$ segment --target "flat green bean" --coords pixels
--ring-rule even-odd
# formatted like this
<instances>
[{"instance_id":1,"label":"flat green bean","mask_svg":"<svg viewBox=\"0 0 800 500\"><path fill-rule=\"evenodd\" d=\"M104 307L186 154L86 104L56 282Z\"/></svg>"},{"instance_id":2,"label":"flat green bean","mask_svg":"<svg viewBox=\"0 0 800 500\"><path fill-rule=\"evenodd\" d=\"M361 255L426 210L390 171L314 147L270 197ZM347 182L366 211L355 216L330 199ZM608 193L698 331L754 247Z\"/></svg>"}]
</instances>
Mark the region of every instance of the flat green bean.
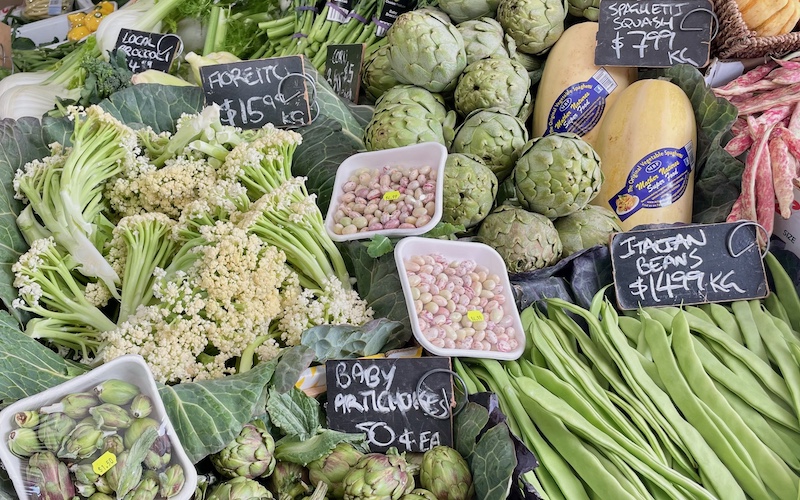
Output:
<instances>
[{"instance_id":1,"label":"flat green bean","mask_svg":"<svg viewBox=\"0 0 800 500\"><path fill-rule=\"evenodd\" d=\"M626 336L628 339L629 343L632 347L636 347L639 339L639 334L641 331L641 324L638 319L628 316L623 315L618 318L618 324L621 330Z\"/></svg>"},{"instance_id":2,"label":"flat green bean","mask_svg":"<svg viewBox=\"0 0 800 500\"><path fill-rule=\"evenodd\" d=\"M645 499L651 496L642 482L640 477L622 460L617 456L612 454L607 457L599 450L592 445L584 441L583 446L598 459L603 467L617 480L624 489L636 498Z\"/></svg>"},{"instance_id":3,"label":"flat green bean","mask_svg":"<svg viewBox=\"0 0 800 500\"><path fill-rule=\"evenodd\" d=\"M708 314L712 319L712 323L716 324L719 328L725 332L738 343L744 345L744 340L738 324L732 312L726 307L720 304L706 304L701 306Z\"/></svg>"},{"instance_id":4,"label":"flat green bean","mask_svg":"<svg viewBox=\"0 0 800 500\"><path fill-rule=\"evenodd\" d=\"M797 363L792 354L789 345L783 335L778 328L769 315L765 314L758 305L754 310L759 319L758 324L759 332L770 355L780 369L792 398L792 403L794 406L795 414L800 414L800 368Z\"/></svg>"},{"instance_id":5,"label":"flat green bean","mask_svg":"<svg viewBox=\"0 0 800 500\"><path fill-rule=\"evenodd\" d=\"M791 327L791 321L784 306L775 293L770 292L763 301L766 308L772 315L781 319ZM797 332L792 329L793 333L797 336Z\"/></svg>"},{"instance_id":6,"label":"flat green bean","mask_svg":"<svg viewBox=\"0 0 800 500\"><path fill-rule=\"evenodd\" d=\"M466 371L464 366L458 358L452 358L453 368L456 374L458 374L464 382L466 386L467 394L475 394L480 392L477 385Z\"/></svg>"},{"instance_id":7,"label":"flat green bean","mask_svg":"<svg viewBox=\"0 0 800 500\"><path fill-rule=\"evenodd\" d=\"M746 347L764 361L768 363L769 360L766 348L760 335L750 307L750 301L733 301L730 305L740 329Z\"/></svg>"},{"instance_id":8,"label":"flat green bean","mask_svg":"<svg viewBox=\"0 0 800 500\"><path fill-rule=\"evenodd\" d=\"M669 438L660 427L652 427L643 416L637 412L623 399L615 393L608 391L607 394L608 399L625 415L626 415L645 438L650 448L660 457L662 457L662 462L674 466L677 462L686 470L691 472L684 474L693 479L699 479L690 461L687 457Z\"/></svg>"},{"instance_id":9,"label":"flat green bean","mask_svg":"<svg viewBox=\"0 0 800 500\"><path fill-rule=\"evenodd\" d=\"M774 293L783 305L786 312L790 320L793 330L800 331L800 297L799 297L793 281L775 256L768 251L765 256L764 261L767 265L772 276L775 289Z\"/></svg>"}]
</instances>

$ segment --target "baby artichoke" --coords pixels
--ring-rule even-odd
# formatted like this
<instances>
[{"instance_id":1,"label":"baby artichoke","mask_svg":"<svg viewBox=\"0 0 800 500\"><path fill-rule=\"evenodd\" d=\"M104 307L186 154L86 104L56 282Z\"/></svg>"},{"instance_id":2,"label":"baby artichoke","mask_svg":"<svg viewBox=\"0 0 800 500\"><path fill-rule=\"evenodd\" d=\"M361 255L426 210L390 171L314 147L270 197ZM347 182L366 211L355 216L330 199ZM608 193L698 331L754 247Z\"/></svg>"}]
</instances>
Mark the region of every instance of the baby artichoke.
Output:
<instances>
[{"instance_id":1,"label":"baby artichoke","mask_svg":"<svg viewBox=\"0 0 800 500\"><path fill-rule=\"evenodd\" d=\"M463 457L453 448L440 445L432 448L424 454L420 472L420 480L422 487L433 493L438 500L469 500L473 497L474 491L470 469Z\"/></svg>"},{"instance_id":2,"label":"baby artichoke","mask_svg":"<svg viewBox=\"0 0 800 500\"><path fill-rule=\"evenodd\" d=\"M344 500L397 500L414 489L415 484L413 476L408 470L406 461L402 456L395 454L370 453L362 457L345 476L343 481L344 487Z\"/></svg>"},{"instance_id":3,"label":"baby artichoke","mask_svg":"<svg viewBox=\"0 0 800 500\"><path fill-rule=\"evenodd\" d=\"M345 476L350 470L364 455L348 443L340 443L334 448L332 452L324 457L309 463L308 465L309 479L312 484L317 484L323 481L328 487L328 494L334 498L343 498L344 492L343 480Z\"/></svg>"},{"instance_id":4,"label":"baby artichoke","mask_svg":"<svg viewBox=\"0 0 800 500\"><path fill-rule=\"evenodd\" d=\"M210 456L211 463L222 475L233 478L240 476L248 478L254 478L271 474L275 466L276 460L274 455L275 445L274 440L261 421L256 420L251 423L245 424L235 439L218 452Z\"/></svg>"},{"instance_id":5,"label":"baby artichoke","mask_svg":"<svg viewBox=\"0 0 800 500\"><path fill-rule=\"evenodd\" d=\"M266 500L274 498L271 492L262 485L256 481L242 476L240 476L215 485L204 500L230 500L251 499Z\"/></svg>"}]
</instances>

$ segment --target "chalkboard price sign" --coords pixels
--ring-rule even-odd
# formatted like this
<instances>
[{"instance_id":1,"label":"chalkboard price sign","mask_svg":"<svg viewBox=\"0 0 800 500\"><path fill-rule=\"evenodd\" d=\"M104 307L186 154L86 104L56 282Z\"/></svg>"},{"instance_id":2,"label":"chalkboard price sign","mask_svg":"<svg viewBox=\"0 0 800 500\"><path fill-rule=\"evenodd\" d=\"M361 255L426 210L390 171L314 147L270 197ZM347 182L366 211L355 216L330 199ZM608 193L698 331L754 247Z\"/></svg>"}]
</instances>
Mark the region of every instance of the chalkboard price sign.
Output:
<instances>
[{"instance_id":1,"label":"chalkboard price sign","mask_svg":"<svg viewBox=\"0 0 800 500\"><path fill-rule=\"evenodd\" d=\"M326 410L329 428L344 432L365 433L370 451L383 452L394 446L400 451L424 452L438 445L452 446L452 412L453 390L450 359L442 357L331 360L326 362L326 380L328 393Z\"/></svg>"},{"instance_id":2,"label":"chalkboard price sign","mask_svg":"<svg viewBox=\"0 0 800 500\"><path fill-rule=\"evenodd\" d=\"M116 42L115 48L126 54L126 61L129 68L134 74L150 69L162 71L169 71L174 58L180 51L182 47L182 41L177 35L146 32L122 28Z\"/></svg>"},{"instance_id":3,"label":"chalkboard price sign","mask_svg":"<svg viewBox=\"0 0 800 500\"><path fill-rule=\"evenodd\" d=\"M683 62L701 68L709 61L712 24L716 23L710 0L671 1L667 0L634 0L612 1L604 0L600 5L595 64L605 66L669 67Z\"/></svg>"},{"instance_id":4,"label":"chalkboard price sign","mask_svg":"<svg viewBox=\"0 0 800 500\"><path fill-rule=\"evenodd\" d=\"M201 82L205 97L206 104L215 103L219 105L222 123L248 129L260 128L270 122L277 127L293 128L311 123L310 103L303 56L289 56L204 66L200 68Z\"/></svg>"},{"instance_id":5,"label":"chalkboard price sign","mask_svg":"<svg viewBox=\"0 0 800 500\"><path fill-rule=\"evenodd\" d=\"M640 306L657 306L684 305L763 298L768 292L765 270L756 236L756 225L746 222L676 226L661 229L639 230L614 234L610 246L617 302L621 309L635 309Z\"/></svg>"},{"instance_id":6,"label":"chalkboard price sign","mask_svg":"<svg viewBox=\"0 0 800 500\"><path fill-rule=\"evenodd\" d=\"M325 70L325 78L337 95L357 104L361 78L361 69L364 52L364 44L342 44L340 45L329 45L327 49L327 56Z\"/></svg>"}]
</instances>

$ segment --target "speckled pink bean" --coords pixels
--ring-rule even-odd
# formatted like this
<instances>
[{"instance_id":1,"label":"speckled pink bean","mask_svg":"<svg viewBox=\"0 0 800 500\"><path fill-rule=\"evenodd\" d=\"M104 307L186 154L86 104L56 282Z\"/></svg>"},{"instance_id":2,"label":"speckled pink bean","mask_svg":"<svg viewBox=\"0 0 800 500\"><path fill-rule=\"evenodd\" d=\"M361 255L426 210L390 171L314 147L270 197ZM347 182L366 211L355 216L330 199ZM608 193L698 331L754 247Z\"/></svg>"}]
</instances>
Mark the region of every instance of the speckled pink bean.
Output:
<instances>
[{"instance_id":1,"label":"speckled pink bean","mask_svg":"<svg viewBox=\"0 0 800 500\"><path fill-rule=\"evenodd\" d=\"M401 229L415 229L417 225L408 223L401 223L403 224L399 224L398 228Z\"/></svg>"},{"instance_id":2,"label":"speckled pink bean","mask_svg":"<svg viewBox=\"0 0 800 500\"><path fill-rule=\"evenodd\" d=\"M390 219L383 223L384 230L385 229L394 229L399 227L400 223L398 219L390 218Z\"/></svg>"},{"instance_id":3,"label":"speckled pink bean","mask_svg":"<svg viewBox=\"0 0 800 500\"><path fill-rule=\"evenodd\" d=\"M499 341L495 346L496 349L500 352L510 352L512 349L509 342L507 341Z\"/></svg>"}]
</instances>

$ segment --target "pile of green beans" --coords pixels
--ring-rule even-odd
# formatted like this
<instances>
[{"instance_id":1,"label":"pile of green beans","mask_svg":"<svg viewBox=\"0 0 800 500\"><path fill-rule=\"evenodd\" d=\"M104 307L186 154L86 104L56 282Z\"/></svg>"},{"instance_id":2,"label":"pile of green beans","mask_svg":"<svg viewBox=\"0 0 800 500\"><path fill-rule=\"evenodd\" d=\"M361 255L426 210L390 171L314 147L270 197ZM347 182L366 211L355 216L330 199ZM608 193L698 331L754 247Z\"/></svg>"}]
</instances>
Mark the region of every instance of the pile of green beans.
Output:
<instances>
[{"instance_id":1,"label":"pile of green beans","mask_svg":"<svg viewBox=\"0 0 800 500\"><path fill-rule=\"evenodd\" d=\"M774 291L765 299L696 306L645 308L620 314L600 291L588 310L559 299L547 299L544 308L530 307L521 313L526 336L526 351L519 360L503 362L476 358L456 359L453 364L471 392L491 391L497 394L511 430L540 458L540 466L527 477L547 499L641 499L799 500L800 491L800 301L790 277L770 253L765 259L772 276Z\"/></svg>"}]
</instances>

